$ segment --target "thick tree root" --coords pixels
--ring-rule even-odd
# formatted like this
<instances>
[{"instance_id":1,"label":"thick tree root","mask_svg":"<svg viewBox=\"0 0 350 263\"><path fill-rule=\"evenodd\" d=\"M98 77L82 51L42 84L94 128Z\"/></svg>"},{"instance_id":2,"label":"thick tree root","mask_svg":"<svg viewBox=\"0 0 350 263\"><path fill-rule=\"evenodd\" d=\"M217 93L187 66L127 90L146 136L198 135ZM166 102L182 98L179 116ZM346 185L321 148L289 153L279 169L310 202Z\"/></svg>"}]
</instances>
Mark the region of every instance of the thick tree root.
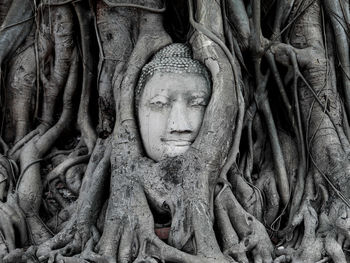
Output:
<instances>
[{"instance_id":1,"label":"thick tree root","mask_svg":"<svg viewBox=\"0 0 350 263\"><path fill-rule=\"evenodd\" d=\"M16 249L18 245L23 246L28 243L28 235L26 227L26 222L25 217L23 213L18 204L18 198L14 195L10 194L7 199L7 202L5 203L0 202L0 230L5 243L7 252L11 252ZM1 255L0 258L1 261Z\"/></svg>"},{"instance_id":2,"label":"thick tree root","mask_svg":"<svg viewBox=\"0 0 350 263\"><path fill-rule=\"evenodd\" d=\"M154 231L154 222L152 213L148 207L146 198L141 187L136 183L132 183L120 187L118 191L118 196L120 196L120 201L117 205L119 210L113 210L112 214L108 214L112 211L107 211L107 219L103 235L98 246L98 253L105 262L118 262L122 263L135 262L157 262L156 260L182 263L189 262L204 262L208 263L219 262L234 262L233 260L223 255L220 251L210 247L205 247L200 230L202 221L197 221L195 215L193 215L193 237L197 245L196 255L187 254L173 247L166 244L157 237ZM202 213L201 206L196 206L193 204L196 209L197 214L200 218ZM128 199L122 198L128 195Z\"/></svg>"},{"instance_id":3,"label":"thick tree root","mask_svg":"<svg viewBox=\"0 0 350 263\"><path fill-rule=\"evenodd\" d=\"M13 58L9 66L10 67L10 71L8 75L7 86L7 92L8 100L7 105L9 117L8 130L4 134L7 141L16 142L23 138L28 133L32 127L33 121L32 114L33 110L32 103L34 92L34 87L36 78L35 73L36 68L32 66L34 58L33 37L28 37L27 41L21 46L22 51ZM13 127L16 132L9 132L12 131L11 127Z\"/></svg>"},{"instance_id":4,"label":"thick tree root","mask_svg":"<svg viewBox=\"0 0 350 263\"><path fill-rule=\"evenodd\" d=\"M293 246L285 248L279 248L276 252L277 256L276 262L311 262L316 262L322 259L322 253L323 241L316 237L316 230L318 223L318 217L316 212L309 203L304 203L300 210L298 212L293 218L293 220L290 229L280 233L289 239L292 239L291 235L293 235L296 227L303 223L304 225L304 234L301 243L298 241L295 249ZM295 241L295 237L293 240Z\"/></svg>"},{"instance_id":5,"label":"thick tree root","mask_svg":"<svg viewBox=\"0 0 350 263\"><path fill-rule=\"evenodd\" d=\"M305 201L299 211L293 218L291 227L280 234L287 236L291 240L287 241L285 247L281 247L276 251L277 257L275 262L304 262L308 263L315 262L320 262L332 259L335 262L343 263L347 262L345 254L349 244L349 234L350 220L348 216L349 208L345 208L341 203L335 202L329 214L321 213L319 216L308 201ZM297 233L296 230L302 225L303 227L303 236L298 238L291 238Z\"/></svg>"},{"instance_id":6,"label":"thick tree root","mask_svg":"<svg viewBox=\"0 0 350 263\"><path fill-rule=\"evenodd\" d=\"M25 145L37 135L40 134L40 130L39 129L35 129L26 135L24 137L14 144L14 145L9 151L7 154L13 158L17 159L19 157L14 157L15 153L17 152ZM18 153L17 156L19 155Z\"/></svg>"},{"instance_id":7,"label":"thick tree root","mask_svg":"<svg viewBox=\"0 0 350 263\"><path fill-rule=\"evenodd\" d=\"M265 228L258 220L244 210L237 200L234 196L230 188L224 186L218 194L215 201L215 208L218 218L222 219L218 222L218 226L221 232L222 233L226 233L223 237L223 245L226 254L232 255L237 260L243 260L243 262L247 262L247 258L243 256L245 252L250 252L256 262L272 262L273 254L273 247Z\"/></svg>"},{"instance_id":8,"label":"thick tree root","mask_svg":"<svg viewBox=\"0 0 350 263\"><path fill-rule=\"evenodd\" d=\"M59 257L67 259L70 256L79 255L83 250L91 236L100 208L102 207L103 189L108 179L108 174L110 161L111 145L109 144L110 138L103 141L99 139L90 159L82 185L79 197L74 206L76 211L61 231L52 238L40 245L37 251L37 255L41 260L48 259L53 260ZM77 259L73 258L69 260L79 260Z\"/></svg>"},{"instance_id":9,"label":"thick tree root","mask_svg":"<svg viewBox=\"0 0 350 263\"><path fill-rule=\"evenodd\" d=\"M61 117L57 123L43 134L37 134L28 142L25 145L21 151L19 156L21 168L21 174L18 180L15 193L15 199L8 198L6 205L1 206L8 212L0 214L4 217L1 221L6 226L3 230L5 234L5 241L10 244L8 249L10 253L14 249L15 235L13 226L17 227L20 231L20 236L21 241L20 246L29 245L24 243L24 238L28 244L28 238L32 244L36 244L41 243L46 240L51 236L51 232L42 221L39 216L39 211L42 195L42 187L39 160L47 153L61 133L67 128L72 118L72 102L77 85L78 63L77 53L74 52L63 97L63 109ZM25 222L21 221L21 212L25 218Z\"/></svg>"}]
</instances>

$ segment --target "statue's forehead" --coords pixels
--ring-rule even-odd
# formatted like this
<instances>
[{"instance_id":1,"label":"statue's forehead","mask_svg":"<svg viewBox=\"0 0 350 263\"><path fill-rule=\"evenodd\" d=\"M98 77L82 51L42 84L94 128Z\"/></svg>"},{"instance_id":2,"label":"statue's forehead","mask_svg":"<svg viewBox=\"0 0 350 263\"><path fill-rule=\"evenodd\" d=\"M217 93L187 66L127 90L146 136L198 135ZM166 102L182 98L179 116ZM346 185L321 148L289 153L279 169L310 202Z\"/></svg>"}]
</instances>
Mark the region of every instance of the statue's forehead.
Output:
<instances>
[{"instance_id":1,"label":"statue's forehead","mask_svg":"<svg viewBox=\"0 0 350 263\"><path fill-rule=\"evenodd\" d=\"M147 82L144 88L149 95L160 93L166 94L167 93L175 93L179 92L191 94L194 93L199 93L197 94L203 93L203 95L210 94L210 87L205 78L199 74L191 73L184 73L178 74L180 73L164 72L156 72Z\"/></svg>"}]
</instances>

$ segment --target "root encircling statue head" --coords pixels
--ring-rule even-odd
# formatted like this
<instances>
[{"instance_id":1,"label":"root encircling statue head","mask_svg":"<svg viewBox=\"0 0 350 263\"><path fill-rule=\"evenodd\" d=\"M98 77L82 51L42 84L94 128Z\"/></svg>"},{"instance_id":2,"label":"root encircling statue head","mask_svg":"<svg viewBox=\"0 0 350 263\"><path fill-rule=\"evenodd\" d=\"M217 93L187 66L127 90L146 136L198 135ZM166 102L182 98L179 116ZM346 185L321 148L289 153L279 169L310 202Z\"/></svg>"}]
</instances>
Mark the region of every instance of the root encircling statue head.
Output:
<instances>
[{"instance_id":1,"label":"root encircling statue head","mask_svg":"<svg viewBox=\"0 0 350 263\"><path fill-rule=\"evenodd\" d=\"M174 157L184 153L188 150L198 135L203 119L206 107L209 102L211 94L211 85L210 76L205 66L198 61L193 59L190 47L184 44L176 43L165 47L155 54L151 61L143 67L136 91L136 104L142 142L148 157L156 161L159 161L168 157Z\"/></svg>"}]
</instances>

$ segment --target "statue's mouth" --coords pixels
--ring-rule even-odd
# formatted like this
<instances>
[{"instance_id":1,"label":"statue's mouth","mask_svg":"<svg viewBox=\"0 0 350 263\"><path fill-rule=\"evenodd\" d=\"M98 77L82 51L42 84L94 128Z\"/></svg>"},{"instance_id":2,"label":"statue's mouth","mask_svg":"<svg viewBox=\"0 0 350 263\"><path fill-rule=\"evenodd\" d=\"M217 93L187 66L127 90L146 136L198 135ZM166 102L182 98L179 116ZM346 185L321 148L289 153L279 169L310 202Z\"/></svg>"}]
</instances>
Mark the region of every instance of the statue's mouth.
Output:
<instances>
[{"instance_id":1,"label":"statue's mouth","mask_svg":"<svg viewBox=\"0 0 350 263\"><path fill-rule=\"evenodd\" d=\"M172 138L166 139L168 138L162 138L161 140L166 143L172 146L181 147L188 146L192 144L193 142L192 140L186 139L178 139Z\"/></svg>"}]
</instances>

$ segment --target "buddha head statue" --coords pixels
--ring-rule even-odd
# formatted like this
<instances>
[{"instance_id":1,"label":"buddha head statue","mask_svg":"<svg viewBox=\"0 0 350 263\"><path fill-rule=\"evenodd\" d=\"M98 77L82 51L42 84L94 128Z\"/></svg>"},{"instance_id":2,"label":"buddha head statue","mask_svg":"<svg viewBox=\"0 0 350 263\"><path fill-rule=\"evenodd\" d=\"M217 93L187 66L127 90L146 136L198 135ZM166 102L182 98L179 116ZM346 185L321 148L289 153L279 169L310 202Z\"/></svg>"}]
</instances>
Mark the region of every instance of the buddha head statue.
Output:
<instances>
[{"instance_id":1,"label":"buddha head statue","mask_svg":"<svg viewBox=\"0 0 350 263\"><path fill-rule=\"evenodd\" d=\"M139 122L141 138L146 152L149 157L155 161L159 161L168 157L174 157L185 153L190 147L196 138L200 130L206 107L209 102L211 94L211 85L210 76L205 66L198 61L193 59L191 49L186 44L172 44L162 49L155 54L150 62L143 67L136 91L136 100L137 114Z\"/></svg>"}]
</instances>

